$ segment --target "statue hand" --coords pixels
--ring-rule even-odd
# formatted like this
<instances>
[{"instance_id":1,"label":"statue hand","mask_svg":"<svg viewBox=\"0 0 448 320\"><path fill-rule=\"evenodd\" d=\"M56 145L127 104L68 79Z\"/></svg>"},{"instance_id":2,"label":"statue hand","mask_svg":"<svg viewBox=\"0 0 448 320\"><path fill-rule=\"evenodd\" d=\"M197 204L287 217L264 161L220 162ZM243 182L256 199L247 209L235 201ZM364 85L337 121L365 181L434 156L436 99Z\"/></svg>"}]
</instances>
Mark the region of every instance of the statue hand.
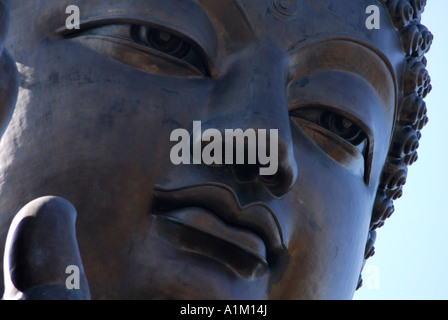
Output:
<instances>
[{"instance_id":1,"label":"statue hand","mask_svg":"<svg viewBox=\"0 0 448 320\"><path fill-rule=\"evenodd\" d=\"M5 282L5 288L4 299L89 299L90 295L80 256L76 239L75 228L76 212L73 206L66 200L54 197L46 197L35 200L27 205L17 214L12 223L8 234L3 265ZM6 39L9 21L9 0L0 0L0 136L1 136L12 114L18 93L19 79L15 61L5 48ZM75 288L79 282L79 289Z\"/></svg>"},{"instance_id":2,"label":"statue hand","mask_svg":"<svg viewBox=\"0 0 448 320\"><path fill-rule=\"evenodd\" d=\"M11 224L8 234L5 247L4 266L5 290L3 299L40 300L77 300L90 299L90 292L84 272L76 237L75 225L77 213L72 204L64 199L56 197L43 197L30 202L18 212Z\"/></svg>"}]
</instances>

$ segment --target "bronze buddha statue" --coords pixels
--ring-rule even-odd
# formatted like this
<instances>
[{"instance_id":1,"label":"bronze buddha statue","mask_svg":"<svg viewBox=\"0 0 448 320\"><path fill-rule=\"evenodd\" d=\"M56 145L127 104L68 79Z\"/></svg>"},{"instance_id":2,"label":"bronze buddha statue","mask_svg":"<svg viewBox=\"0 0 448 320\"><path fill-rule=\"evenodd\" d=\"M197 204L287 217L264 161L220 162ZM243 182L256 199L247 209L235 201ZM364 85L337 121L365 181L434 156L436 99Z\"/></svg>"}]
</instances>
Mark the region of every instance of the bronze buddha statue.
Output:
<instances>
[{"instance_id":1,"label":"bronze buddha statue","mask_svg":"<svg viewBox=\"0 0 448 320\"><path fill-rule=\"evenodd\" d=\"M432 35L419 21L427 0L126 0L77 0L80 11L79 29L66 27L66 8L73 4L71 0L5 1L1 2L1 121L5 129L0 144L0 249L4 250L4 299L351 299L357 289L365 260L372 255L376 231L393 212L393 201L401 196L408 166L416 160L420 131L428 120L423 99L431 89L424 56L432 43ZM174 163L169 159L175 142L169 139L174 130L183 129L193 138L192 123L201 122L201 131L224 135L227 130L253 130L259 139L264 131L266 141L275 141L278 162L274 174L259 174L266 165L260 159L248 164L222 160L214 163ZM66 289L66 267L72 265L80 267L80 289ZM378 8L379 28L366 28L366 9L373 4ZM243 144L243 151L250 155L255 150L250 143ZM13 56L19 72L14 72ZM10 16L7 39L8 8Z\"/></svg>"}]
</instances>

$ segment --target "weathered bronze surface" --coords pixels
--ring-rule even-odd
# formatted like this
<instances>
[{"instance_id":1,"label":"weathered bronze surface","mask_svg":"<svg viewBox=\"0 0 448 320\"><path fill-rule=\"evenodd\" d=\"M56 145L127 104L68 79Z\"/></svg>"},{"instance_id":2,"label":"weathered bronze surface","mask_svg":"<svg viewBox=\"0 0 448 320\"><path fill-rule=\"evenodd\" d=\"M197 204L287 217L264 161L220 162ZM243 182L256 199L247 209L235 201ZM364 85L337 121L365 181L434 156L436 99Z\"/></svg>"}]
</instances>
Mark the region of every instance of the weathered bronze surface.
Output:
<instances>
[{"instance_id":1,"label":"weathered bronze surface","mask_svg":"<svg viewBox=\"0 0 448 320\"><path fill-rule=\"evenodd\" d=\"M8 1L0 1L0 51L0 123L5 130L0 143L0 252L4 251L5 299L350 299L356 290L365 260L373 254L375 231L393 211L392 201L400 196L409 164L415 161L420 131L427 121L424 98L431 89L424 56L433 37L419 22L425 0L314 0L77 0L11 0L7 52L4 48L7 24ZM278 171L272 177L259 175L260 164L175 165L170 161L171 133L179 127L191 131L193 121L202 121L202 130L251 129L278 129ZM67 29L65 9L75 1L81 11L80 29ZM66 289L66 266L80 267L80 289ZM379 9L380 29L366 28L366 8L374 3ZM11 55L18 65L19 82Z\"/></svg>"}]
</instances>

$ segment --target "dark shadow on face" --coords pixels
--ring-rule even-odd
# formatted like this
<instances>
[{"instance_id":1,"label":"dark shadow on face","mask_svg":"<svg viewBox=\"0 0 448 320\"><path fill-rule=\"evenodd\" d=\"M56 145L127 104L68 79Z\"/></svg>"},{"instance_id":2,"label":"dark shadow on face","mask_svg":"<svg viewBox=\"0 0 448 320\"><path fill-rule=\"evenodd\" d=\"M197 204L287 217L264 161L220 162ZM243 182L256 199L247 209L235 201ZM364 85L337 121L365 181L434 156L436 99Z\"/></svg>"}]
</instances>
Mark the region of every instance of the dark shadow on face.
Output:
<instances>
[{"instance_id":1,"label":"dark shadow on face","mask_svg":"<svg viewBox=\"0 0 448 320\"><path fill-rule=\"evenodd\" d=\"M381 171L386 157L394 120L396 92L395 74L400 67L400 43L382 7L382 30L367 31L363 14L370 1L290 1L293 7L283 8L276 1L242 0L166 1L140 0L78 1L82 19L80 30L67 30L64 26L68 1L41 1L37 12L30 2L13 3L9 46L18 64L22 79L16 111L0 145L0 205L1 237L5 236L11 217L26 203L38 197L51 194L65 198L74 204L78 212L78 241L93 298L218 299L312 299L351 298L355 290L362 264L372 208ZM259 175L261 164L175 165L170 161L170 152L175 143L169 140L173 130L181 128L192 132L193 121L202 121L202 130L215 129L224 134L226 129L278 130L278 169L272 177Z\"/></svg>"},{"instance_id":2,"label":"dark shadow on face","mask_svg":"<svg viewBox=\"0 0 448 320\"><path fill-rule=\"evenodd\" d=\"M16 101L18 90L19 82L17 70L13 59L5 48L6 36L8 32L9 18L9 1L0 1L0 136L1 136L10 120Z\"/></svg>"}]
</instances>

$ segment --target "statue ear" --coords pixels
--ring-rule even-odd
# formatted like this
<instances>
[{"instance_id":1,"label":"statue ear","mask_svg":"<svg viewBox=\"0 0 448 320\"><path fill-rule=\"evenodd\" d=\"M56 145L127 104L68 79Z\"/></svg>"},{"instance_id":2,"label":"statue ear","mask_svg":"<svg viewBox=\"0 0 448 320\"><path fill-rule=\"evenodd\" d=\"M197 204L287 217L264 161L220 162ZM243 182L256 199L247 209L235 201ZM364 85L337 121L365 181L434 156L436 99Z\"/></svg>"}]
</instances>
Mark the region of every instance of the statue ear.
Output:
<instances>
[{"instance_id":1,"label":"statue ear","mask_svg":"<svg viewBox=\"0 0 448 320\"><path fill-rule=\"evenodd\" d=\"M8 52L4 50L0 57L0 137L2 136L10 120L13 113L14 107L16 103L19 85L19 77L16 65L14 60Z\"/></svg>"},{"instance_id":2,"label":"statue ear","mask_svg":"<svg viewBox=\"0 0 448 320\"><path fill-rule=\"evenodd\" d=\"M9 19L9 0L0 0L0 138L3 133L12 115L14 108L16 102L19 84L19 78L18 73L14 59L11 56L4 48L8 29Z\"/></svg>"}]
</instances>

